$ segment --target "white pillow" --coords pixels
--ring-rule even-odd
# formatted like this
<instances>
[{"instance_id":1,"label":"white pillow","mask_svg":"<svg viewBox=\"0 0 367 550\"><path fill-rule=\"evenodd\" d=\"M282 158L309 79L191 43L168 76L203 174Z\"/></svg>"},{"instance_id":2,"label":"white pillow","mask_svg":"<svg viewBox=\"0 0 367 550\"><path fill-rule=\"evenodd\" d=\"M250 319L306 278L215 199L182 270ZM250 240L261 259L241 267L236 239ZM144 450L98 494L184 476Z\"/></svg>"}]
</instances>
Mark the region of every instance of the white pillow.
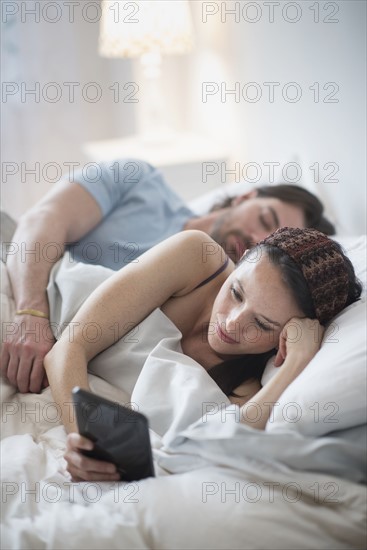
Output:
<instances>
[{"instance_id":1,"label":"white pillow","mask_svg":"<svg viewBox=\"0 0 367 550\"><path fill-rule=\"evenodd\" d=\"M255 188L261 186L261 181L255 184L243 181L240 182L230 183L201 195L195 199L191 200L188 205L196 214L201 215L206 214L216 203L229 196L232 197L249 192Z\"/></svg>"},{"instance_id":2,"label":"white pillow","mask_svg":"<svg viewBox=\"0 0 367 550\"><path fill-rule=\"evenodd\" d=\"M11 328L8 323L12 322L14 320L15 306L11 284L9 276L7 271L6 264L2 261L0 261L0 281L1 285L0 290L0 296L1 304L0 308L1 314L1 325L2 331L0 347L2 342L4 341L8 330L11 332Z\"/></svg>"},{"instance_id":3,"label":"white pillow","mask_svg":"<svg viewBox=\"0 0 367 550\"><path fill-rule=\"evenodd\" d=\"M366 336L367 332L366 321L366 236L357 238L337 239L345 248L364 287L361 300L350 306L333 319L325 333L321 349L307 367L285 391L274 408L266 427L268 431L289 429L296 430L306 435L319 436L335 430L349 428L366 422ZM270 360L261 379L265 385L277 371Z\"/></svg>"}]
</instances>

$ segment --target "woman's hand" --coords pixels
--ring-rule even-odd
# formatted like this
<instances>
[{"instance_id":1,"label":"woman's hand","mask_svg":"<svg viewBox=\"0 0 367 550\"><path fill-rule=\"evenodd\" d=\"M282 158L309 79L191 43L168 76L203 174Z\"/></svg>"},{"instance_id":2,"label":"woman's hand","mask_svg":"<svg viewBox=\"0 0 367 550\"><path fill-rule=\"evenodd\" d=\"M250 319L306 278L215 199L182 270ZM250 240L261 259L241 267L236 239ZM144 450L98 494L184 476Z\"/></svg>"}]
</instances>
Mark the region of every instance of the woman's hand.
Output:
<instances>
[{"instance_id":1,"label":"woman's hand","mask_svg":"<svg viewBox=\"0 0 367 550\"><path fill-rule=\"evenodd\" d=\"M277 367L283 364L286 358L292 359L297 365L305 367L315 355L320 348L324 332L324 328L320 324L318 320L306 318L292 318L284 327L280 335L278 351L273 364Z\"/></svg>"},{"instance_id":2,"label":"woman's hand","mask_svg":"<svg viewBox=\"0 0 367 550\"><path fill-rule=\"evenodd\" d=\"M305 368L320 348L324 330L317 320L313 320L306 318L292 318L284 327L280 335L278 352L274 361L274 365L278 367L284 363L283 367L270 380L250 401L241 407L241 422L258 429L265 429L271 410L268 406L278 402L281 395ZM253 405L257 405L256 410L256 419L253 419Z\"/></svg>"},{"instance_id":3,"label":"woman's hand","mask_svg":"<svg viewBox=\"0 0 367 550\"><path fill-rule=\"evenodd\" d=\"M73 481L117 481L120 479L120 475L117 471L115 465L111 463L94 459L83 455L80 451L83 450L93 450L93 442L77 433L70 433L67 437L67 448L64 457L68 465L67 469L71 475Z\"/></svg>"}]
</instances>

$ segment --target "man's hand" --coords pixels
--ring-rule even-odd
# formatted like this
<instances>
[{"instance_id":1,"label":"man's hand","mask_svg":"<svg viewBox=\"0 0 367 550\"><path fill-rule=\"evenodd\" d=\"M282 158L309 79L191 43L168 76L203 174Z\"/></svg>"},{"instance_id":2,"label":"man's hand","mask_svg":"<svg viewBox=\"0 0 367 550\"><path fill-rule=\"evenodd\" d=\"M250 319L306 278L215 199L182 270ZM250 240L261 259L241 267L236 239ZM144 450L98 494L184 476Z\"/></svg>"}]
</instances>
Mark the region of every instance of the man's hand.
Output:
<instances>
[{"instance_id":1,"label":"man's hand","mask_svg":"<svg viewBox=\"0 0 367 550\"><path fill-rule=\"evenodd\" d=\"M20 315L15 317L14 322L8 326L8 332L2 345L1 358L1 374L5 378L22 393L32 392L37 394L44 388L48 386L48 382L43 363L44 358L53 346L55 342L48 319L45 319L28 315Z\"/></svg>"},{"instance_id":2,"label":"man's hand","mask_svg":"<svg viewBox=\"0 0 367 550\"><path fill-rule=\"evenodd\" d=\"M94 459L83 455L80 451L93 449L93 442L77 433L70 433L67 437L67 449L64 457L67 463L67 469L71 475L73 481L116 481L120 480L120 475L117 471L115 465L111 463Z\"/></svg>"},{"instance_id":3,"label":"man's hand","mask_svg":"<svg viewBox=\"0 0 367 550\"><path fill-rule=\"evenodd\" d=\"M20 218L17 229L12 239L17 252L7 256L7 269L14 295L14 302L18 310L29 308L48 313L47 287L51 269L64 253L66 243L76 242L82 238L102 220L102 212L97 202L91 194L80 185L61 179L43 199ZM48 384L43 365L44 358L54 344L54 340L48 319L27 315L15 316L14 322L3 324L3 347L1 357L1 372L9 381L22 392L39 392L43 386ZM51 243L57 253L52 252L52 259L48 257L47 250ZM37 252L24 255L22 250Z\"/></svg>"}]
</instances>

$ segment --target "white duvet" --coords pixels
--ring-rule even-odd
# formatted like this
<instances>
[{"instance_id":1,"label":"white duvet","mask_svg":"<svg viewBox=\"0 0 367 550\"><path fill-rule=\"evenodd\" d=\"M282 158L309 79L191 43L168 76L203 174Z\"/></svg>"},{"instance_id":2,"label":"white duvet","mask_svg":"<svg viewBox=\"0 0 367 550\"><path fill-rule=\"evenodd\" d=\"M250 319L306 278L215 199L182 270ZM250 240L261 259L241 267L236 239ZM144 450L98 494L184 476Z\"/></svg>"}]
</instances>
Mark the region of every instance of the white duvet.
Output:
<instances>
[{"instance_id":1,"label":"white duvet","mask_svg":"<svg viewBox=\"0 0 367 550\"><path fill-rule=\"evenodd\" d=\"M50 403L50 392L46 389L41 396L8 395L5 401L7 415L2 443L2 548L79 548L155 548L159 549L206 548L286 549L305 548L363 548L365 541L365 487L330 475L292 469L268 456L250 456L258 438L272 437L237 424L228 413L225 422L219 413L209 417L206 424L192 426L187 435L166 441L152 434L158 476L136 483L92 483L72 484L66 472L63 457L65 434L63 427L52 421L55 410ZM94 378L93 390L107 394L105 384ZM199 433L199 440L195 441L195 431ZM9 436L9 432L21 434Z\"/></svg>"},{"instance_id":2,"label":"white duvet","mask_svg":"<svg viewBox=\"0 0 367 550\"><path fill-rule=\"evenodd\" d=\"M238 407L228 405L228 401L200 365L179 353L179 335L173 332L155 346L142 369L131 396L127 388L118 388L92 374L90 380L93 391L120 402L126 401L127 395L149 416L157 476L137 483L71 483L63 459L66 435L49 389L38 395L15 394L10 386L2 383L2 434L1 455L2 477L2 549L36 548L136 548L181 549L188 548L297 549L365 548L366 486L337 472L345 472L344 458L356 472L360 468L359 447L327 438L312 439L293 432L275 433L261 432L238 423ZM154 322L166 322L162 312L156 312ZM11 301L3 298L10 315ZM344 457L340 464L333 454ZM111 351L109 361L115 361Z\"/></svg>"}]
</instances>

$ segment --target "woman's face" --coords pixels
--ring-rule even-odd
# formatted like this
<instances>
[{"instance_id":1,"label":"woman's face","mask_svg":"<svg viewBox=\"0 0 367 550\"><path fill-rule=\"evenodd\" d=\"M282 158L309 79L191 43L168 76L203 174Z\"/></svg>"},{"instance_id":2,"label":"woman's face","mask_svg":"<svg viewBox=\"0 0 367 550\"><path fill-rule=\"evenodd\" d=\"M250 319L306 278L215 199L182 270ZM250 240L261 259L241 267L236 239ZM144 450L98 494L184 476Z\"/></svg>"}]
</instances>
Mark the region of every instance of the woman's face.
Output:
<instances>
[{"instance_id":1,"label":"woman's face","mask_svg":"<svg viewBox=\"0 0 367 550\"><path fill-rule=\"evenodd\" d=\"M233 355L262 353L278 347L280 333L287 322L293 317L305 317L297 305L289 289L282 280L280 269L271 263L266 253L262 249L261 253L251 253L229 277L223 285L213 305L208 332L208 342L212 349L223 358Z\"/></svg>"}]
</instances>

